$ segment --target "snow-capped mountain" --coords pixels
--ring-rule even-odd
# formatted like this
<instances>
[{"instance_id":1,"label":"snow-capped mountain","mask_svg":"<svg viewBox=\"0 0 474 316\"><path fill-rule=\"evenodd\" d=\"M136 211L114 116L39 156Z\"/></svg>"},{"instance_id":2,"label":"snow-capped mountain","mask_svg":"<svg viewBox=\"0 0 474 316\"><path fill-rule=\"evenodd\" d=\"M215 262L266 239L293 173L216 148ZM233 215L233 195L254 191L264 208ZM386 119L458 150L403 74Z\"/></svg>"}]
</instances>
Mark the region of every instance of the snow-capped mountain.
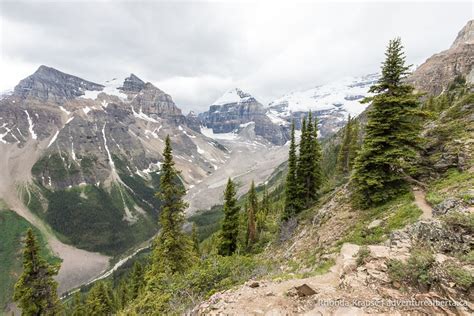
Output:
<instances>
[{"instance_id":1,"label":"snow-capped mountain","mask_svg":"<svg viewBox=\"0 0 474 316\"><path fill-rule=\"evenodd\" d=\"M359 103L363 98L369 95L368 90L378 79L378 74L370 74L362 77L347 78L331 83L319 86L308 90L291 92L269 103L266 115L276 124L288 125L294 119L298 127L301 117L306 115L310 110L320 119L320 132L322 137L327 136L335 132L344 125L349 115L356 116L363 112L367 105Z\"/></svg>"},{"instance_id":2,"label":"snow-capped mountain","mask_svg":"<svg viewBox=\"0 0 474 316\"><path fill-rule=\"evenodd\" d=\"M273 144L278 145L285 144L288 139L287 129L275 123L267 116L264 106L251 95L237 88L234 88L226 92L211 105L208 111L199 114L199 118L202 124L201 133L209 137L216 139L229 139L233 138L237 139L239 135L248 139L259 137Z\"/></svg>"}]
</instances>

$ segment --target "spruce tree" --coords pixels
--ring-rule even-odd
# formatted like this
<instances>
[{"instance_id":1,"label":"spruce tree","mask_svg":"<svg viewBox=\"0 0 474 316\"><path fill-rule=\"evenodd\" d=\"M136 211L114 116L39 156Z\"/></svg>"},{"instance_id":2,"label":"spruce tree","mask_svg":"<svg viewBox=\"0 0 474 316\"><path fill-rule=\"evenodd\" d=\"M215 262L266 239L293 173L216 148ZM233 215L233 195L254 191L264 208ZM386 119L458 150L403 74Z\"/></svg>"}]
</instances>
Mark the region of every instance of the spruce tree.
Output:
<instances>
[{"instance_id":1,"label":"spruce tree","mask_svg":"<svg viewBox=\"0 0 474 316\"><path fill-rule=\"evenodd\" d=\"M296 143L295 138L295 127L294 122L292 122L291 129L291 138L289 150L288 169L288 173L286 178L285 189L285 205L282 219L285 221L289 219L295 215L299 209L298 190L297 180L296 176L297 166Z\"/></svg>"},{"instance_id":2,"label":"spruce tree","mask_svg":"<svg viewBox=\"0 0 474 316\"><path fill-rule=\"evenodd\" d=\"M350 163L351 152L352 138L352 133L353 121L349 115L347 124L344 128L344 132L339 152L337 160L337 173L343 177L348 176L351 168Z\"/></svg>"},{"instance_id":3,"label":"spruce tree","mask_svg":"<svg viewBox=\"0 0 474 316\"><path fill-rule=\"evenodd\" d=\"M352 171L356 158L358 155L360 149L359 138L359 122L358 120L354 118L351 123L351 137L349 155L348 159L349 161L349 171Z\"/></svg>"},{"instance_id":4,"label":"spruce tree","mask_svg":"<svg viewBox=\"0 0 474 316\"><path fill-rule=\"evenodd\" d=\"M353 176L354 192L354 200L360 207L367 207L387 201L406 189L406 184L405 180L409 174L415 170L414 165L417 155L420 125L419 95L413 93L413 87L404 82L409 68L405 63L405 58L400 38L390 40L386 54L386 59L382 65L382 75L376 84L370 88L369 92L377 94L363 101L373 103L368 113L368 120L365 130L365 138L362 149L355 163L355 171Z\"/></svg>"},{"instance_id":5,"label":"spruce tree","mask_svg":"<svg viewBox=\"0 0 474 316\"><path fill-rule=\"evenodd\" d=\"M343 177L346 177L349 173L349 159L350 151L352 126L351 125L351 118L349 115L349 119L344 129L344 133L342 137L341 147L340 147L338 156L337 157L337 168L336 166L337 173Z\"/></svg>"},{"instance_id":6,"label":"spruce tree","mask_svg":"<svg viewBox=\"0 0 474 316\"><path fill-rule=\"evenodd\" d=\"M298 195L300 206L299 210L310 207L317 199L318 192L322 183L321 179L322 175L321 166L321 150L319 142L317 138L317 120L313 120L311 110L308 116L308 120L303 119L302 128L302 132L300 144L300 151L297 168Z\"/></svg>"},{"instance_id":7,"label":"spruce tree","mask_svg":"<svg viewBox=\"0 0 474 316\"><path fill-rule=\"evenodd\" d=\"M171 142L169 136L166 136L165 147L163 154L164 160L160 174L160 190L157 196L161 199L160 231L154 245L152 261L152 267L155 273L172 273L185 271L193 262L194 255L193 254L191 241L187 235L183 232L182 228L185 220L184 213L187 204L182 200L186 192L179 182L179 172L175 169L172 154Z\"/></svg>"},{"instance_id":8,"label":"spruce tree","mask_svg":"<svg viewBox=\"0 0 474 316\"><path fill-rule=\"evenodd\" d=\"M318 192L322 186L323 182L322 165L321 167L322 159L322 151L320 143L318 139L318 121L316 117L315 117L313 125L313 135L311 139L312 143L311 145L312 157L311 188L310 186L311 193L311 197L313 202L317 200L318 196Z\"/></svg>"},{"instance_id":9,"label":"spruce tree","mask_svg":"<svg viewBox=\"0 0 474 316\"><path fill-rule=\"evenodd\" d=\"M115 303L113 299L113 293L109 284L103 281L99 281L92 287L88 294L85 302L86 307L87 315L111 315L115 313L116 309Z\"/></svg>"},{"instance_id":10,"label":"spruce tree","mask_svg":"<svg viewBox=\"0 0 474 316\"><path fill-rule=\"evenodd\" d=\"M229 256L235 253L237 247L237 243L239 232L239 213L240 209L237 205L236 192L232 181L229 177L224 194L224 208L223 206L224 217L221 235L221 239L218 251L219 254L223 256Z\"/></svg>"},{"instance_id":11,"label":"spruce tree","mask_svg":"<svg viewBox=\"0 0 474 316\"><path fill-rule=\"evenodd\" d=\"M250 249L257 240L257 235L256 218L258 210L258 202L256 193L255 188L254 181L252 181L251 186L248 193L247 204L247 235L246 233L247 248Z\"/></svg>"},{"instance_id":12,"label":"spruce tree","mask_svg":"<svg viewBox=\"0 0 474 316\"><path fill-rule=\"evenodd\" d=\"M192 235L193 247L196 254L198 257L200 254L200 245L197 231L197 227L195 223L193 223L192 228Z\"/></svg>"},{"instance_id":13,"label":"spruce tree","mask_svg":"<svg viewBox=\"0 0 474 316\"><path fill-rule=\"evenodd\" d=\"M137 260L134 264L128 280L129 284L128 293L128 301L133 300L139 296L145 285L145 270L141 263Z\"/></svg>"},{"instance_id":14,"label":"spruce tree","mask_svg":"<svg viewBox=\"0 0 474 316\"><path fill-rule=\"evenodd\" d=\"M297 213L309 205L310 195L310 180L311 182L312 165L311 138L310 129L312 132L312 125L309 120L307 125L306 118L303 118L302 123L300 144L299 145L299 153L296 173L297 177L298 196L299 208L297 209Z\"/></svg>"},{"instance_id":15,"label":"spruce tree","mask_svg":"<svg viewBox=\"0 0 474 316\"><path fill-rule=\"evenodd\" d=\"M265 185L263 189L262 199L259 205L259 210L257 214L257 233L259 233L265 229L266 225L266 219L270 211L270 204L268 192L266 185Z\"/></svg>"},{"instance_id":16,"label":"spruce tree","mask_svg":"<svg viewBox=\"0 0 474 316\"><path fill-rule=\"evenodd\" d=\"M85 316L87 315L86 311L86 307L83 300L83 294L80 292L76 292L73 296L72 302L70 304L67 311L65 313L66 315L77 316Z\"/></svg>"},{"instance_id":17,"label":"spruce tree","mask_svg":"<svg viewBox=\"0 0 474 316\"><path fill-rule=\"evenodd\" d=\"M59 272L59 266L50 265L41 257L38 243L32 229L28 229L25 240L25 246L23 250L23 271L15 285L14 294L14 299L22 310L22 315L56 315L60 313L61 307L57 294L57 283L53 278Z\"/></svg>"}]
</instances>

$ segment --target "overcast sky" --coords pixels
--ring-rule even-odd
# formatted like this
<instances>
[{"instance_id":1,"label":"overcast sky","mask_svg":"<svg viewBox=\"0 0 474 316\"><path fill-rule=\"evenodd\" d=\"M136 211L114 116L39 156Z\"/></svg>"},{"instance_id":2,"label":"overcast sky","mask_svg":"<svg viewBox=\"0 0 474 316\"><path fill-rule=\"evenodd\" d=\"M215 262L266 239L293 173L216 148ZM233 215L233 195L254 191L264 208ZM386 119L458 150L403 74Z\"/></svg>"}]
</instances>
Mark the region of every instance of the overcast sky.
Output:
<instances>
[{"instance_id":1,"label":"overcast sky","mask_svg":"<svg viewBox=\"0 0 474 316\"><path fill-rule=\"evenodd\" d=\"M251 93L264 104L290 91L309 88L345 77L377 72L388 40L400 35L406 48L408 62L419 64L433 54L449 47L459 31L474 15L473 2L378 3L373 2L323 3L262 1L257 3L142 1L31 1L25 2L0 0L0 91L12 88L23 78L34 72L39 65L44 64L95 82L101 82L126 73L134 73L146 81L150 81L169 94L182 109L203 111L225 91L234 87L239 87Z\"/></svg>"}]
</instances>

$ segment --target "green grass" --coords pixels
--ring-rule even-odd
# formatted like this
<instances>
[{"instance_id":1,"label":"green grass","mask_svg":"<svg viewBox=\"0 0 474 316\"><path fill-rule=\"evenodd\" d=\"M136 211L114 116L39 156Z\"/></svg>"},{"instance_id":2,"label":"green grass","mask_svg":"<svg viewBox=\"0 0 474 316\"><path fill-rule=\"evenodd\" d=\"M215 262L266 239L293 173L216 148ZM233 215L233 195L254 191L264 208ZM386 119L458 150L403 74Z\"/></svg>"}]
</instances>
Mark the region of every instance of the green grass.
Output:
<instances>
[{"instance_id":1,"label":"green grass","mask_svg":"<svg viewBox=\"0 0 474 316\"><path fill-rule=\"evenodd\" d=\"M413 203L414 199L412 192L408 192L400 196L394 200L383 205L363 211L362 219L356 223L349 236L340 240L337 244L341 245L346 242L350 242L360 245L364 245L377 244L387 239L392 231L402 228L407 225L416 221L423 212ZM371 228L367 228L373 220L381 220L381 225Z\"/></svg>"},{"instance_id":2,"label":"green grass","mask_svg":"<svg viewBox=\"0 0 474 316\"><path fill-rule=\"evenodd\" d=\"M440 203L445 199L453 196L461 199L467 202L469 200L474 198L472 191L472 188L474 188L474 173L470 172L461 172L456 169L451 169L446 172L442 179L437 180L430 185L426 198L428 202L432 205L436 205Z\"/></svg>"},{"instance_id":3,"label":"green grass","mask_svg":"<svg viewBox=\"0 0 474 316\"><path fill-rule=\"evenodd\" d=\"M11 210L2 210L0 205L0 279L0 311L4 309L6 304L11 301L14 284L21 273L22 265L22 239L29 228L33 228L41 246L41 255L51 263L57 263L61 260L53 256L46 246L46 242L40 232L24 219Z\"/></svg>"},{"instance_id":4,"label":"green grass","mask_svg":"<svg viewBox=\"0 0 474 316\"><path fill-rule=\"evenodd\" d=\"M449 279L456 284L456 286L466 291L470 290L473 287L474 283L474 277L471 272L459 266L453 264L449 264L445 269L447 273Z\"/></svg>"}]
</instances>

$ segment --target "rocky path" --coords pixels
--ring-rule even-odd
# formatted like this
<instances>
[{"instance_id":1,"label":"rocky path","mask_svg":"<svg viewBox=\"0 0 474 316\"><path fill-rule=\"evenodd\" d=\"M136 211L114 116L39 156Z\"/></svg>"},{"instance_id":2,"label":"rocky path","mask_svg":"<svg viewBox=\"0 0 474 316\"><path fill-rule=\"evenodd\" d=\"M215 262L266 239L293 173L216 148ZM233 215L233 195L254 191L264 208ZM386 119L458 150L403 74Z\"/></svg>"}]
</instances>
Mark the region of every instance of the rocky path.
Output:
<instances>
[{"instance_id":1,"label":"rocky path","mask_svg":"<svg viewBox=\"0 0 474 316\"><path fill-rule=\"evenodd\" d=\"M352 244L344 244L334 266L325 274L302 279L293 279L280 282L276 281L250 281L240 288L213 295L209 300L203 303L194 310L192 314L201 315L294 315L298 314L311 315L331 314L338 315L361 315L365 314L362 308L351 306L325 306L322 302L344 297L348 298L348 293L339 288L340 280L342 273L355 264L355 257L360 247ZM316 292L310 297L304 297L295 289L305 285Z\"/></svg>"},{"instance_id":2,"label":"rocky path","mask_svg":"<svg viewBox=\"0 0 474 316\"><path fill-rule=\"evenodd\" d=\"M422 211L421 219L429 219L433 217L433 210L431 206L427 203L426 198L426 192L420 189L414 187L413 192L413 193L415 197L415 203Z\"/></svg>"}]
</instances>

